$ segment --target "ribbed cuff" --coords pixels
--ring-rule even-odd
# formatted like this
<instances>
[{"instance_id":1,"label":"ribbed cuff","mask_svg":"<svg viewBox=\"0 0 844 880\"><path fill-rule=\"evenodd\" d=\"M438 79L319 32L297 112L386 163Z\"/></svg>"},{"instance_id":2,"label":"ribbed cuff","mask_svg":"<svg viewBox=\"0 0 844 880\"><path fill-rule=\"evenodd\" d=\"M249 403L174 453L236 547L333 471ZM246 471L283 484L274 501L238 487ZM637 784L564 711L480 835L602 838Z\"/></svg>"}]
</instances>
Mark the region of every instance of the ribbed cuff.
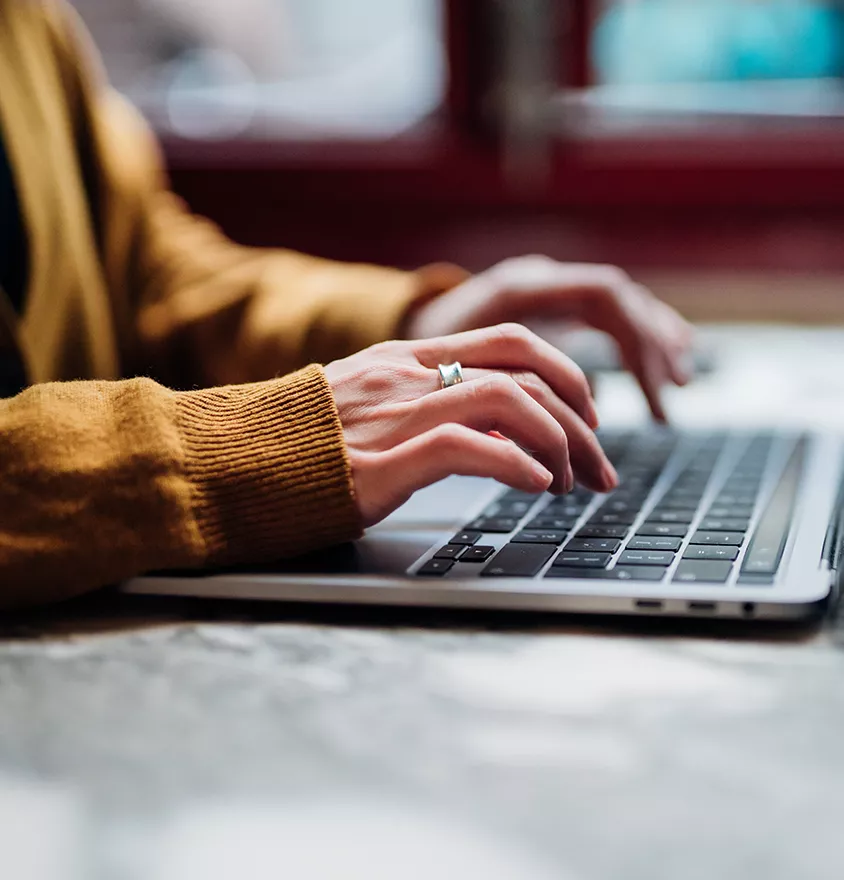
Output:
<instances>
[{"instance_id":1,"label":"ribbed cuff","mask_svg":"<svg viewBox=\"0 0 844 880\"><path fill-rule=\"evenodd\" d=\"M320 366L311 366L283 378L261 383L178 393L178 422L185 453L186 474L192 485L195 518L206 545L208 564L217 565L273 561L360 536L361 522L354 500L352 477L338 414L325 376Z\"/></svg>"}]
</instances>

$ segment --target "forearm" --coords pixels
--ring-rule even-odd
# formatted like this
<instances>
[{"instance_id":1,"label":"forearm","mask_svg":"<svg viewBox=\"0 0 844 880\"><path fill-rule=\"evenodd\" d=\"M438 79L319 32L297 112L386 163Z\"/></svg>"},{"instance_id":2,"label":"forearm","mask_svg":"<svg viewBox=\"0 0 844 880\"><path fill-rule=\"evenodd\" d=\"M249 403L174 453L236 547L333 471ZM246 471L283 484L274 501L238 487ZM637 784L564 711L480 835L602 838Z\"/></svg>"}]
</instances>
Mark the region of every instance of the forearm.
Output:
<instances>
[{"instance_id":1,"label":"forearm","mask_svg":"<svg viewBox=\"0 0 844 880\"><path fill-rule=\"evenodd\" d=\"M285 378L261 384L176 393L148 380L40 385L0 404L0 605L5 607L40 603L69 597L149 570L266 561L357 536L360 529L339 421L322 371L313 367Z\"/></svg>"}]
</instances>

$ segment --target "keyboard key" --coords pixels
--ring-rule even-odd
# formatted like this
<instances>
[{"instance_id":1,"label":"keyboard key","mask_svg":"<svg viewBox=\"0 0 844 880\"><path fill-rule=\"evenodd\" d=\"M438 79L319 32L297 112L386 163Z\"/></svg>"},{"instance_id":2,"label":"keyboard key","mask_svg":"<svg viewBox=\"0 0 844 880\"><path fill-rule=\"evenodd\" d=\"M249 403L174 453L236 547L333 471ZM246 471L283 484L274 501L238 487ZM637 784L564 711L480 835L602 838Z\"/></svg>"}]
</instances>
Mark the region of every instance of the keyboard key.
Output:
<instances>
[{"instance_id":1,"label":"keyboard key","mask_svg":"<svg viewBox=\"0 0 844 880\"><path fill-rule=\"evenodd\" d=\"M641 507L641 503L619 499L613 497L599 508L599 513L616 513L637 512Z\"/></svg>"},{"instance_id":2,"label":"keyboard key","mask_svg":"<svg viewBox=\"0 0 844 880\"><path fill-rule=\"evenodd\" d=\"M612 569L596 569L555 566L547 571L545 577L563 579L593 579L631 581L660 581L665 575L667 569L660 567L634 566L629 567L617 566Z\"/></svg>"},{"instance_id":3,"label":"keyboard key","mask_svg":"<svg viewBox=\"0 0 844 880\"><path fill-rule=\"evenodd\" d=\"M737 479L733 477L729 482L729 487L731 491L742 493L749 495L755 500L760 487L760 480Z\"/></svg>"},{"instance_id":4,"label":"keyboard key","mask_svg":"<svg viewBox=\"0 0 844 880\"><path fill-rule=\"evenodd\" d=\"M713 503L716 505L733 507L738 506L747 507L751 507L755 506L756 498L756 493L732 493L726 492L718 495Z\"/></svg>"},{"instance_id":5,"label":"keyboard key","mask_svg":"<svg viewBox=\"0 0 844 880\"><path fill-rule=\"evenodd\" d=\"M572 579L603 579L607 573L604 569L592 569L580 567L572 567L552 566L545 574L545 578Z\"/></svg>"},{"instance_id":6,"label":"keyboard key","mask_svg":"<svg viewBox=\"0 0 844 880\"><path fill-rule=\"evenodd\" d=\"M613 513L596 513L589 521L589 525L629 525L633 523L638 516L638 512Z\"/></svg>"},{"instance_id":7,"label":"keyboard key","mask_svg":"<svg viewBox=\"0 0 844 880\"><path fill-rule=\"evenodd\" d=\"M494 503L484 511L483 516L488 517L513 517L520 518L529 512L535 501L516 500L512 501L505 500Z\"/></svg>"},{"instance_id":8,"label":"keyboard key","mask_svg":"<svg viewBox=\"0 0 844 880\"><path fill-rule=\"evenodd\" d=\"M454 565L454 561L446 559L439 559L433 558L426 563L417 571L417 575L422 576L441 576L447 573Z\"/></svg>"},{"instance_id":9,"label":"keyboard key","mask_svg":"<svg viewBox=\"0 0 844 880\"><path fill-rule=\"evenodd\" d=\"M703 560L690 560L682 559L673 577L673 582L716 583L723 583L728 579L732 566L731 562L725 561Z\"/></svg>"},{"instance_id":10,"label":"keyboard key","mask_svg":"<svg viewBox=\"0 0 844 880\"><path fill-rule=\"evenodd\" d=\"M471 562L475 563L484 562L491 557L495 551L495 547L487 545L476 545L467 549L465 553L460 558L460 562Z\"/></svg>"},{"instance_id":11,"label":"keyboard key","mask_svg":"<svg viewBox=\"0 0 844 880\"><path fill-rule=\"evenodd\" d=\"M640 526L637 532L637 536L685 537L689 529L688 524L674 524L647 522Z\"/></svg>"},{"instance_id":12,"label":"keyboard key","mask_svg":"<svg viewBox=\"0 0 844 880\"><path fill-rule=\"evenodd\" d=\"M675 552L679 550L682 543L682 538L666 537L634 537L627 543L627 549L632 550L644 550L667 551Z\"/></svg>"},{"instance_id":13,"label":"keyboard key","mask_svg":"<svg viewBox=\"0 0 844 880\"><path fill-rule=\"evenodd\" d=\"M577 568L605 568L608 564L611 557L610 553L570 552L565 550L558 555L553 565Z\"/></svg>"},{"instance_id":14,"label":"keyboard key","mask_svg":"<svg viewBox=\"0 0 844 880\"><path fill-rule=\"evenodd\" d=\"M434 558L439 559L454 559L459 558L466 548L466 545L449 544L441 548L434 554Z\"/></svg>"},{"instance_id":15,"label":"keyboard key","mask_svg":"<svg viewBox=\"0 0 844 880\"><path fill-rule=\"evenodd\" d=\"M773 574L776 570L778 566L780 558L780 554L775 546L767 545L762 545L751 554L748 553L742 565L742 572L748 574Z\"/></svg>"},{"instance_id":16,"label":"keyboard key","mask_svg":"<svg viewBox=\"0 0 844 880\"><path fill-rule=\"evenodd\" d=\"M735 505L725 506L714 504L707 512L707 517L720 518L735 518L748 519L752 517L755 508L751 506L743 506Z\"/></svg>"},{"instance_id":17,"label":"keyboard key","mask_svg":"<svg viewBox=\"0 0 844 880\"><path fill-rule=\"evenodd\" d=\"M654 509L648 516L649 522L659 523L680 524L690 524L695 517L697 511L693 510L667 510Z\"/></svg>"},{"instance_id":18,"label":"keyboard key","mask_svg":"<svg viewBox=\"0 0 844 880\"><path fill-rule=\"evenodd\" d=\"M663 497L662 501L672 500L681 501L686 500L691 501L695 501L699 500L703 493L703 487L690 488L680 487L672 487L667 491ZM694 504L688 504L685 506L694 506Z\"/></svg>"},{"instance_id":19,"label":"keyboard key","mask_svg":"<svg viewBox=\"0 0 844 880\"><path fill-rule=\"evenodd\" d=\"M615 490L609 497L612 501L623 502L630 504L641 504L646 500L648 493L642 491L637 489L631 489L626 486L624 486L619 489Z\"/></svg>"},{"instance_id":20,"label":"keyboard key","mask_svg":"<svg viewBox=\"0 0 844 880\"><path fill-rule=\"evenodd\" d=\"M694 545L712 545L741 546L745 539L745 535L737 532L705 531L701 530L696 532L692 537L690 543Z\"/></svg>"},{"instance_id":21,"label":"keyboard key","mask_svg":"<svg viewBox=\"0 0 844 880\"><path fill-rule=\"evenodd\" d=\"M737 547L733 546L702 546L690 545L686 550L683 556L684 559L696 559L715 560L719 559L723 560L734 561L738 556L739 551Z\"/></svg>"},{"instance_id":22,"label":"keyboard key","mask_svg":"<svg viewBox=\"0 0 844 880\"><path fill-rule=\"evenodd\" d=\"M675 498L668 497L660 499L656 508L662 511L667 511L671 510L684 511L696 508L700 500L700 496L696 494L695 496L691 497L685 495L681 497Z\"/></svg>"},{"instance_id":23,"label":"keyboard key","mask_svg":"<svg viewBox=\"0 0 844 880\"><path fill-rule=\"evenodd\" d=\"M674 552L662 551L649 551L627 550L621 554L619 561L619 565L639 565L662 566L669 566L673 563L675 556Z\"/></svg>"},{"instance_id":24,"label":"keyboard key","mask_svg":"<svg viewBox=\"0 0 844 880\"><path fill-rule=\"evenodd\" d=\"M467 529L488 533L508 533L514 530L518 524L518 519L512 518L488 517L481 517L468 524Z\"/></svg>"},{"instance_id":25,"label":"keyboard key","mask_svg":"<svg viewBox=\"0 0 844 880\"><path fill-rule=\"evenodd\" d=\"M575 538L566 545L566 550L574 552L584 551L589 552L600 552L615 553L621 545L621 541L617 539L607 538Z\"/></svg>"},{"instance_id":26,"label":"keyboard key","mask_svg":"<svg viewBox=\"0 0 844 880\"><path fill-rule=\"evenodd\" d=\"M576 520L568 518L561 518L543 515L540 515L527 523L525 527L529 529L550 530L560 530L568 532L574 527Z\"/></svg>"},{"instance_id":27,"label":"keyboard key","mask_svg":"<svg viewBox=\"0 0 844 880\"><path fill-rule=\"evenodd\" d=\"M528 543L558 545L562 544L566 538L568 533L566 531L532 530L524 530L514 536L510 541L514 543Z\"/></svg>"},{"instance_id":28,"label":"keyboard key","mask_svg":"<svg viewBox=\"0 0 844 880\"><path fill-rule=\"evenodd\" d=\"M576 538L624 538L629 531L629 526L608 526L586 525L576 533Z\"/></svg>"},{"instance_id":29,"label":"keyboard key","mask_svg":"<svg viewBox=\"0 0 844 880\"><path fill-rule=\"evenodd\" d=\"M539 513L543 515L578 519L585 509L586 504L560 499L547 504Z\"/></svg>"},{"instance_id":30,"label":"keyboard key","mask_svg":"<svg viewBox=\"0 0 844 880\"><path fill-rule=\"evenodd\" d=\"M666 573L667 568L659 566L646 566L642 565L632 566L626 566L618 565L613 568L602 573L606 579L626 581L636 580L643 581L657 581L662 580Z\"/></svg>"},{"instance_id":31,"label":"keyboard key","mask_svg":"<svg viewBox=\"0 0 844 880\"><path fill-rule=\"evenodd\" d=\"M749 519L729 517L727 518L706 517L702 521L700 525L701 530L708 531L719 531L746 532L749 527Z\"/></svg>"},{"instance_id":32,"label":"keyboard key","mask_svg":"<svg viewBox=\"0 0 844 880\"><path fill-rule=\"evenodd\" d=\"M466 530L455 535L450 539L449 544L455 544L469 546L476 544L482 536L480 532Z\"/></svg>"},{"instance_id":33,"label":"keyboard key","mask_svg":"<svg viewBox=\"0 0 844 880\"><path fill-rule=\"evenodd\" d=\"M499 500L504 501L528 501L533 502L541 498L542 494L530 493L515 489L508 489L500 495Z\"/></svg>"},{"instance_id":34,"label":"keyboard key","mask_svg":"<svg viewBox=\"0 0 844 880\"><path fill-rule=\"evenodd\" d=\"M737 583L741 585L760 586L766 586L773 585L775 581L774 575L770 574L766 575L754 574L745 574L741 573L739 577Z\"/></svg>"},{"instance_id":35,"label":"keyboard key","mask_svg":"<svg viewBox=\"0 0 844 880\"><path fill-rule=\"evenodd\" d=\"M511 543L503 547L482 572L482 576L495 577L532 577L536 575L556 551L553 546L545 544L520 544Z\"/></svg>"}]
</instances>

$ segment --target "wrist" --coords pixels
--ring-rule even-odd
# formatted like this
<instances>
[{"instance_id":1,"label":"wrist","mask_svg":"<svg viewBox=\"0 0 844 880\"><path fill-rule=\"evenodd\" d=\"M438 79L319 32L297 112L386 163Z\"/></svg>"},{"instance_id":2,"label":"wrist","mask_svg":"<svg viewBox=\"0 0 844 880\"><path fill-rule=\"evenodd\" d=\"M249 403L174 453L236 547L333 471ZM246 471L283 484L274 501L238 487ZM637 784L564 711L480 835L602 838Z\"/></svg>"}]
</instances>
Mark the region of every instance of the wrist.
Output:
<instances>
[{"instance_id":1,"label":"wrist","mask_svg":"<svg viewBox=\"0 0 844 880\"><path fill-rule=\"evenodd\" d=\"M412 313L407 325L408 339L422 339L449 335L498 323L504 319L495 317L499 312L503 314L502 304L490 279L484 273L473 277L435 298L422 303Z\"/></svg>"},{"instance_id":2,"label":"wrist","mask_svg":"<svg viewBox=\"0 0 844 880\"><path fill-rule=\"evenodd\" d=\"M399 326L397 336L402 339L414 339L427 338L432 335L437 335L435 326L439 319L441 310L430 308L462 286L474 276L466 270L456 265L448 263L436 263L423 267L417 271L419 290L417 295L409 305Z\"/></svg>"},{"instance_id":3,"label":"wrist","mask_svg":"<svg viewBox=\"0 0 844 880\"><path fill-rule=\"evenodd\" d=\"M352 478L342 430L331 390L321 368L312 366L283 378L260 383L177 393L178 426L185 455L185 472L193 487L194 516L206 550L207 563L213 565L270 561L359 536L359 515L355 505Z\"/></svg>"}]
</instances>

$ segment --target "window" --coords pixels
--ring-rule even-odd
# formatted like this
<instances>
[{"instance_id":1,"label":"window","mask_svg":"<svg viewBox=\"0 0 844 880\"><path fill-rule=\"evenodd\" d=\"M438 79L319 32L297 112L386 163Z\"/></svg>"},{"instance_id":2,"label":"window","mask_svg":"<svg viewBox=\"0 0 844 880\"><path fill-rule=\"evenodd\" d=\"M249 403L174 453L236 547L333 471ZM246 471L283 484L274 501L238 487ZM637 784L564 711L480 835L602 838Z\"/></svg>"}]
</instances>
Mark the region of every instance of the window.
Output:
<instances>
[{"instance_id":1,"label":"window","mask_svg":"<svg viewBox=\"0 0 844 880\"><path fill-rule=\"evenodd\" d=\"M628 125L637 119L652 123L717 121L750 126L788 121L794 124L805 120L844 119L844 12L837 3L806 0L618 0L592 3L587 12L592 25L588 40L592 90L581 98L595 111L603 111L603 122Z\"/></svg>"},{"instance_id":2,"label":"window","mask_svg":"<svg viewBox=\"0 0 844 880\"><path fill-rule=\"evenodd\" d=\"M174 0L74 0L102 52L112 82L148 114L161 133L193 138L232 138L247 134L254 138L322 137L369 138L394 136L420 122L441 104L445 79L439 0Z\"/></svg>"},{"instance_id":3,"label":"window","mask_svg":"<svg viewBox=\"0 0 844 880\"><path fill-rule=\"evenodd\" d=\"M139 104L161 134L175 188L196 210L215 219L236 239L250 244L287 246L331 257L412 266L446 258L477 269L514 253L542 251L561 259L613 262L638 270L844 272L844 118L841 87L844 59L844 8L821 0L74 0L95 36L114 82ZM667 297L697 284L672 276L658 291ZM710 284L731 307L735 304L720 276ZM757 282L758 302L770 297L767 277ZM787 280L781 316L792 314Z\"/></svg>"},{"instance_id":4,"label":"window","mask_svg":"<svg viewBox=\"0 0 844 880\"><path fill-rule=\"evenodd\" d=\"M842 75L842 44L844 16L837 4L812 0L652 0L622 1L596 3L595 25L591 40L591 51L597 82L619 84L691 83L836 78Z\"/></svg>"}]
</instances>

